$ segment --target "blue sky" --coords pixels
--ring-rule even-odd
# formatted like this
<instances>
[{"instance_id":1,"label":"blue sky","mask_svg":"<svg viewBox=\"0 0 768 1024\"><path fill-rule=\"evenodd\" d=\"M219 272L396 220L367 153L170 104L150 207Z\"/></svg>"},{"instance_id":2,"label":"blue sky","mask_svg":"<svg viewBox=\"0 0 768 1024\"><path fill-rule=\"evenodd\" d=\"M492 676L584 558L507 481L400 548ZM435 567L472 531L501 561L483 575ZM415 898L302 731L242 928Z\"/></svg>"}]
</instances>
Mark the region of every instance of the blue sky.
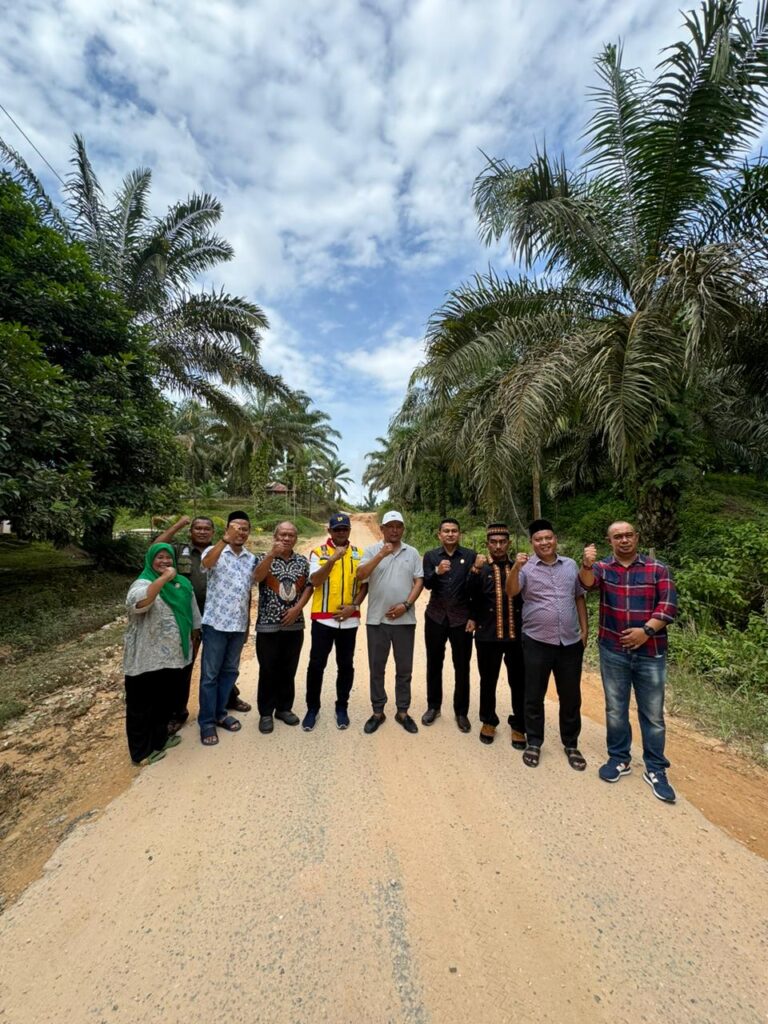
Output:
<instances>
[{"instance_id":1,"label":"blue sky","mask_svg":"<svg viewBox=\"0 0 768 1024\"><path fill-rule=\"evenodd\" d=\"M339 453L359 481L368 452L398 406L411 371L421 358L424 324L448 291L491 263L499 271L512 269L505 252L480 245L471 203L471 185L484 164L482 152L526 163L536 141L577 160L593 76L592 59L604 42L625 39L625 62L651 71L661 48L679 37L680 15L676 2L653 0L398 0L394 2L294 0L191 0L183 5L165 0L126 0L118 6L86 0L31 0L4 8L0 50L0 100L60 174L65 177L73 132L83 134L96 171L110 192L134 166L152 168L154 213L193 191L213 191L225 204L221 233L234 244L237 256L213 281L264 306L272 325L263 343L263 364L309 394L342 434ZM11 123L0 114L0 136L20 151L55 194L57 182Z\"/></svg>"}]
</instances>

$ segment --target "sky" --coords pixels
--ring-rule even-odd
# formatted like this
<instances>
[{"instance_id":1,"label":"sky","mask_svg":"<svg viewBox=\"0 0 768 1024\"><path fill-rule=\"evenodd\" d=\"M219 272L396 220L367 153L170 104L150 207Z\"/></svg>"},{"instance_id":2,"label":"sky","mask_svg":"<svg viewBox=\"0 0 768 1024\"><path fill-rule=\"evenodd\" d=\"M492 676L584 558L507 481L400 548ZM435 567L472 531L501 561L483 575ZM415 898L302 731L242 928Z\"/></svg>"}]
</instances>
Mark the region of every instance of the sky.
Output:
<instances>
[{"instance_id":1,"label":"sky","mask_svg":"<svg viewBox=\"0 0 768 1024\"><path fill-rule=\"evenodd\" d=\"M140 166L153 169L152 208L157 215L192 192L212 192L225 204L219 232L235 246L236 256L209 282L260 304L271 320L261 348L264 366L308 393L342 435L338 453L356 478L348 497L359 501L365 460L402 400L410 374L422 358L425 324L448 293L479 271L517 272L504 249L482 246L472 205L472 186L488 155L525 165L537 145L564 152L573 166L579 158L594 77L593 59L605 43L624 40L624 63L651 74L661 48L680 38L681 15L674 0L395 0L386 3L369 0L186 0L125 0L118 6L92 0L0 0L0 101L58 173L66 178L73 132L84 135L91 162L110 195L127 171ZM22 154L55 197L59 182L1 111L0 136Z\"/></svg>"}]
</instances>

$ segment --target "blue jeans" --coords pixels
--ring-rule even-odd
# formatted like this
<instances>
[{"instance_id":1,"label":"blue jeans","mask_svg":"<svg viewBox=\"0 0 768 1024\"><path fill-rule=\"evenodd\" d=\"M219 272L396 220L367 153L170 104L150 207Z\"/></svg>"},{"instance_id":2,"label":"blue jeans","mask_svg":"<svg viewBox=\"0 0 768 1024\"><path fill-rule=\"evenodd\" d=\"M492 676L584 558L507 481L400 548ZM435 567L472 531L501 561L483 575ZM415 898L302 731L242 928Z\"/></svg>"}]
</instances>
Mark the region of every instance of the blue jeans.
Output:
<instances>
[{"instance_id":1,"label":"blue jeans","mask_svg":"<svg viewBox=\"0 0 768 1024\"><path fill-rule=\"evenodd\" d=\"M238 677L241 652L245 641L245 632L224 632L204 624L202 628L202 649L198 723L201 728L213 726L227 716L226 706L233 687Z\"/></svg>"},{"instance_id":2,"label":"blue jeans","mask_svg":"<svg viewBox=\"0 0 768 1024\"><path fill-rule=\"evenodd\" d=\"M618 652L601 643L599 647L600 666L606 704L608 756L621 762L630 763L632 734L629 716L629 709L632 687L634 687L643 745L643 758L648 771L667 770L669 763L664 754L665 741L664 700L666 669L666 653L655 656L644 655L634 651Z\"/></svg>"}]
</instances>

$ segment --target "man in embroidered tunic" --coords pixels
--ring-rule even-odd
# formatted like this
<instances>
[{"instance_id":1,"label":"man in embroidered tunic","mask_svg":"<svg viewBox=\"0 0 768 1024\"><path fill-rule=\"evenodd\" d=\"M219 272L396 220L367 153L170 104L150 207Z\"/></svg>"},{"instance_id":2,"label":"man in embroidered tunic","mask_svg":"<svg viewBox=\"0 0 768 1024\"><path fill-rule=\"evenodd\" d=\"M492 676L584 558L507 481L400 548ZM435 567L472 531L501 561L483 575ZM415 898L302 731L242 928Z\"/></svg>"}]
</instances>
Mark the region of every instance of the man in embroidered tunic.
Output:
<instances>
[{"instance_id":1,"label":"man in embroidered tunic","mask_svg":"<svg viewBox=\"0 0 768 1024\"><path fill-rule=\"evenodd\" d=\"M584 550L580 579L585 588L600 590L600 624L598 642L601 672L606 702L608 760L599 770L600 779L613 784L630 772L632 732L629 717L630 692L634 689L643 743L643 754L646 770L643 777L659 800L674 804L677 795L665 776L669 763L665 755L664 699L666 675L667 628L677 614L676 592L668 567L663 563L638 553L639 535L630 522L615 522L607 529L612 556L598 561L595 545L589 545Z\"/></svg>"},{"instance_id":2,"label":"man in embroidered tunic","mask_svg":"<svg viewBox=\"0 0 768 1024\"><path fill-rule=\"evenodd\" d=\"M583 653L587 638L587 614L583 587L579 580L579 569L574 560L558 555L556 535L549 521L541 519L531 523L528 527L534 554L518 553L506 584L508 596L522 595L522 637L525 668L525 718L527 745L523 753L523 762L530 767L537 767L544 738L544 702L550 675L554 675L560 706L559 722L561 739L569 764L574 770L583 771L587 763L577 748L581 725L581 677Z\"/></svg>"},{"instance_id":3,"label":"man in embroidered tunic","mask_svg":"<svg viewBox=\"0 0 768 1024\"><path fill-rule=\"evenodd\" d=\"M203 651L201 665L199 723L203 745L218 744L217 725L233 732L240 730L240 722L226 712L226 706L239 674L240 657L249 626L252 580L256 557L244 547L250 531L250 522L244 511L230 513L226 530L222 538L203 553L200 566L208 576L205 607L202 620Z\"/></svg>"},{"instance_id":4,"label":"man in embroidered tunic","mask_svg":"<svg viewBox=\"0 0 768 1024\"><path fill-rule=\"evenodd\" d=\"M313 587L311 618L311 644L306 683L307 712L301 724L305 732L314 728L320 710L323 676L331 650L335 647L337 671L335 712L337 727L342 730L349 727L348 702L354 678L354 654L360 617L360 605L367 591L367 584L358 584L357 571L364 552L349 542L351 523L346 513L336 513L329 518L329 538L324 544L312 550L310 557L310 582Z\"/></svg>"},{"instance_id":5,"label":"man in embroidered tunic","mask_svg":"<svg viewBox=\"0 0 768 1024\"><path fill-rule=\"evenodd\" d=\"M475 644L480 681L480 697L481 743L492 744L499 720L496 710L496 690L502 662L506 665L511 697L512 712L508 717L514 749L525 749L524 688L524 670L520 633L520 611L522 602L519 596L511 599L506 595L506 581L514 566L509 557L510 533L506 524L494 523L487 526L487 544L490 561L480 560L470 571L467 585L470 618L467 628L474 628Z\"/></svg>"},{"instance_id":6,"label":"man in embroidered tunic","mask_svg":"<svg viewBox=\"0 0 768 1024\"><path fill-rule=\"evenodd\" d=\"M286 521L276 525L272 550L259 557L254 573L254 581L259 584L259 604L256 628L256 651L259 667L257 702L260 717L259 731L265 734L273 732L275 718L290 726L299 724L299 718L292 710L295 694L295 678L304 637L303 609L313 593L309 580L309 563L305 556L295 553L294 548L298 538L298 531L293 523Z\"/></svg>"}]
</instances>

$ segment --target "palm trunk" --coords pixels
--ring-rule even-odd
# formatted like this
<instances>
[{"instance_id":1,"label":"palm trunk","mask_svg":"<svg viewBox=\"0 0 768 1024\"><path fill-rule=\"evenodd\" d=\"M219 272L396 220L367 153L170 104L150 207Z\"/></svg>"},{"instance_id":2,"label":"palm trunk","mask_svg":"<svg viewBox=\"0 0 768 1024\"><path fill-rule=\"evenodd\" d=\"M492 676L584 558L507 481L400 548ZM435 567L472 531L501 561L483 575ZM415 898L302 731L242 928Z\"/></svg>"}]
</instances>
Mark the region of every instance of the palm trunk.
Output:
<instances>
[{"instance_id":1,"label":"palm trunk","mask_svg":"<svg viewBox=\"0 0 768 1024\"><path fill-rule=\"evenodd\" d=\"M533 465L532 476L532 511L534 520L541 518L541 475L538 461Z\"/></svg>"}]
</instances>

